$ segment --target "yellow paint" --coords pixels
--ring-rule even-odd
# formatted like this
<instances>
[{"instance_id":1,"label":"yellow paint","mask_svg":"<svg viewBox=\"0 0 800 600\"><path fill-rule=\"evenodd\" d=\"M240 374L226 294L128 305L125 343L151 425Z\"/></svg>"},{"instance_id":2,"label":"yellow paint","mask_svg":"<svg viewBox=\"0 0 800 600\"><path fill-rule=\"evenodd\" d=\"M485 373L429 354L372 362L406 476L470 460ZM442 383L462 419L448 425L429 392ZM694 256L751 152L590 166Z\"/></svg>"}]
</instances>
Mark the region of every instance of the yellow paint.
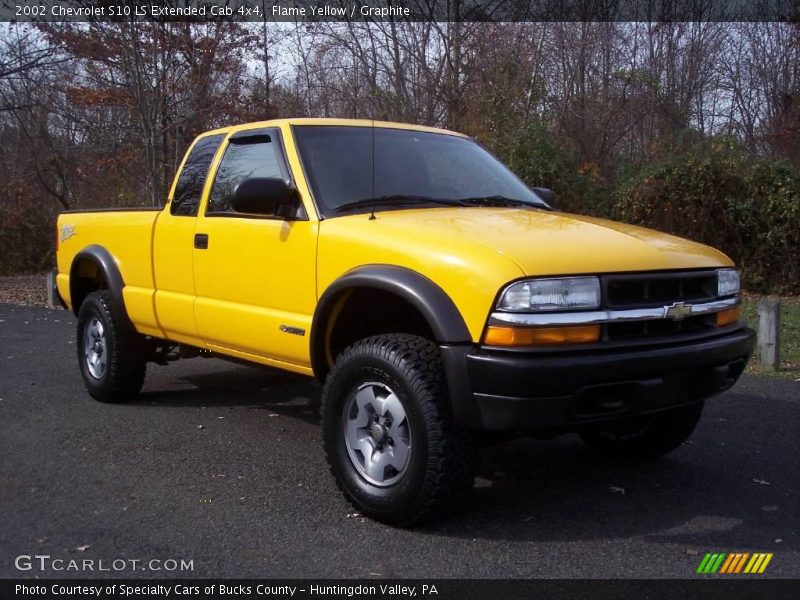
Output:
<instances>
[{"instance_id":1,"label":"yellow paint","mask_svg":"<svg viewBox=\"0 0 800 600\"><path fill-rule=\"evenodd\" d=\"M207 344L207 349L211 351L248 361L289 371L304 375L313 376L313 372L309 365L300 365L284 361L268 358L260 354L254 354L232 349L226 346L219 346L212 344Z\"/></svg>"},{"instance_id":2,"label":"yellow paint","mask_svg":"<svg viewBox=\"0 0 800 600\"><path fill-rule=\"evenodd\" d=\"M300 163L290 127L308 125L371 126L371 121L324 119L288 119L247 124L208 132L228 135L251 128L279 127L288 164L309 218L305 221L288 222L268 219L204 217L211 182L227 143L221 144L207 178L198 218L173 216L166 211L62 214L57 225L75 225L75 235L61 243L58 254L58 290L69 304L69 269L75 254L90 244L102 245L114 256L126 285L124 296L129 315L140 332L303 373L310 373L309 336L316 302L330 284L349 270L366 265L395 265L411 269L432 280L448 294L460 311L474 342L479 342L499 291L511 281L528 276L549 276L674 269L727 267L733 264L725 255L707 246L638 227L583 216L527 209L478 207L436 208L377 212L375 220L364 214L320 220ZM421 126L375 122L375 126L462 135ZM209 235L209 250L196 250L193 246L195 232ZM306 330L303 336L280 331L280 325Z\"/></svg>"},{"instance_id":3,"label":"yellow paint","mask_svg":"<svg viewBox=\"0 0 800 600\"><path fill-rule=\"evenodd\" d=\"M728 266L733 264L725 255L709 247L673 236L615 222L561 213L525 209L503 208L447 207L379 212L373 221L366 215L353 215L325 220L320 225L318 264L318 288L321 292L345 272L364 264L390 264L403 266L421 273L442 287L460 310L474 341L478 341L499 290L512 280L527 276L547 276Z\"/></svg>"},{"instance_id":4,"label":"yellow paint","mask_svg":"<svg viewBox=\"0 0 800 600\"><path fill-rule=\"evenodd\" d=\"M193 251L193 265L196 298L194 312L200 337L207 344L296 364L309 365L309 334L316 301L315 263L318 220L292 221L260 218L205 216L205 208L213 179L228 142L221 146L211 168L195 231L209 235L208 249ZM316 215L305 185L299 187L308 214ZM285 147L292 134L288 125L284 122L281 134ZM287 333L280 330L281 325L304 330L305 335ZM231 128L230 134L260 125L250 125ZM292 144L286 155L297 157Z\"/></svg>"},{"instance_id":5,"label":"yellow paint","mask_svg":"<svg viewBox=\"0 0 800 600\"><path fill-rule=\"evenodd\" d=\"M140 332L160 337L162 332L155 314L153 303L153 292L152 288L146 288L130 285L126 285L123 290L123 297L126 309L131 314L137 315L137 327Z\"/></svg>"},{"instance_id":6,"label":"yellow paint","mask_svg":"<svg viewBox=\"0 0 800 600\"><path fill-rule=\"evenodd\" d=\"M65 272L61 272L59 267L59 272L56 278L56 286L61 297L68 307L72 308L72 304L69 281L69 271ZM61 262L60 261L57 255L57 263Z\"/></svg>"},{"instance_id":7,"label":"yellow paint","mask_svg":"<svg viewBox=\"0 0 800 600\"><path fill-rule=\"evenodd\" d=\"M59 274L57 281L59 292L71 308L71 299L69 293L69 275L72 263L76 254L90 245L99 245L110 251L127 285L152 291L154 287L153 271L150 259L153 226L159 213L155 211L115 211L109 212L64 213L59 216L57 225L60 231L63 226L75 225L74 235L59 243L59 249L57 255L57 266ZM144 322L153 320L152 310L147 310L141 314L137 314Z\"/></svg>"}]
</instances>

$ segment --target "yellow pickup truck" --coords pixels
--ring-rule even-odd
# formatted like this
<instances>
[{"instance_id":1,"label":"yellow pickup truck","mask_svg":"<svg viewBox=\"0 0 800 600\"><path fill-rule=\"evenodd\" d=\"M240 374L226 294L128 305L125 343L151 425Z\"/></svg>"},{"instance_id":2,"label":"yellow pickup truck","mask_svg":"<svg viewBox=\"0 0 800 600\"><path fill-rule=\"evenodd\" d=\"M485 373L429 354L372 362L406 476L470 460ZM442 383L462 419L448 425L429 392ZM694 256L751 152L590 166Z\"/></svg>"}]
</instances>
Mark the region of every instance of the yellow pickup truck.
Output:
<instances>
[{"instance_id":1,"label":"yellow pickup truck","mask_svg":"<svg viewBox=\"0 0 800 600\"><path fill-rule=\"evenodd\" d=\"M366 516L405 526L439 513L470 487L481 438L523 434L544 437L575 431L598 452L638 458L660 455L679 446L694 430L706 398L730 388L742 372L754 346L754 334L739 318L739 277L729 257L707 246L642 228L554 210L550 191L526 186L476 141L451 131L398 123L327 119L290 119L247 124L211 131L198 137L186 153L164 208L63 212L57 223L57 266L49 282L53 297L77 314L78 365L89 394L103 402L125 401L140 393L147 362L162 363L203 353L249 361L317 378L324 385L320 402L324 446L333 475L346 497Z\"/></svg>"}]
</instances>

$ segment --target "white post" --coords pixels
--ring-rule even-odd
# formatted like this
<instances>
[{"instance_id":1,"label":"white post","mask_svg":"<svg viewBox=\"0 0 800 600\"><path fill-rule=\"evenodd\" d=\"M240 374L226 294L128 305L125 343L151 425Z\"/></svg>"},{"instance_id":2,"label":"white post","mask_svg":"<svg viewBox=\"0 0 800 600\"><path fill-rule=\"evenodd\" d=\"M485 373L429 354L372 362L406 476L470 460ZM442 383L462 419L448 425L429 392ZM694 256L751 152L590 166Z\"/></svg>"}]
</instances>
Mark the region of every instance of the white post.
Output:
<instances>
[{"instance_id":1,"label":"white post","mask_svg":"<svg viewBox=\"0 0 800 600\"><path fill-rule=\"evenodd\" d=\"M780 363L779 347L780 313L780 297L770 296L760 301L758 308L759 321L758 338L758 351L760 370L776 370Z\"/></svg>"}]
</instances>

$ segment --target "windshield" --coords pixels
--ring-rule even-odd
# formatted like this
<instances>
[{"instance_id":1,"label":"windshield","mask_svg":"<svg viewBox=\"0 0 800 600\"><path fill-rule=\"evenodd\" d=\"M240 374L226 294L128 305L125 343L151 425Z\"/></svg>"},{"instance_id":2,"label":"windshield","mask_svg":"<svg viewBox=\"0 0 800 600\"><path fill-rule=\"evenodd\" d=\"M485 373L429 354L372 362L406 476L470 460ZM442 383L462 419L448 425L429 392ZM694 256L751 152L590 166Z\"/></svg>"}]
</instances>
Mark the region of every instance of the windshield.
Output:
<instances>
[{"instance_id":1,"label":"windshield","mask_svg":"<svg viewBox=\"0 0 800 600\"><path fill-rule=\"evenodd\" d=\"M344 212L368 212L375 209L441 206L445 204L465 205L459 201L487 198L499 204L546 206L538 196L521 182L513 173L476 142L470 139L444 134L397 129L350 126L296 126L294 132L301 157L319 209L326 218ZM374 173L372 167L373 143L375 156Z\"/></svg>"}]
</instances>

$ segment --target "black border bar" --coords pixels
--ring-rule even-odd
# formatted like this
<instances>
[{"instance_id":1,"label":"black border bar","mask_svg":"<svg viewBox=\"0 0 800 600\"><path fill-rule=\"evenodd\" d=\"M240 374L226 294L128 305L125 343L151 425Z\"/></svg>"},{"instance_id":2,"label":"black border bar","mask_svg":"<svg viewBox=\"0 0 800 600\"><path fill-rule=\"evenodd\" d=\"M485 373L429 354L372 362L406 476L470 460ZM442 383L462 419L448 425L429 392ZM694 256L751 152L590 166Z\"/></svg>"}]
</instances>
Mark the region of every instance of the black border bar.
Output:
<instances>
[{"instance_id":1,"label":"black border bar","mask_svg":"<svg viewBox=\"0 0 800 600\"><path fill-rule=\"evenodd\" d=\"M0 22L59 22L124 21L203 22L215 21L262 22L367 21L509 22L800 22L800 0L0 0Z\"/></svg>"},{"instance_id":2,"label":"black border bar","mask_svg":"<svg viewBox=\"0 0 800 600\"><path fill-rule=\"evenodd\" d=\"M87 598L153 600L169 598L180 599L235 600L329 600L340 599L381 600L430 599L440 600L531 599L587 599L686 600L690 598L702 598L706 600L779 600L795 598L799 581L790 579L766 579L761 576L698 576L691 579L659 580L439 580L382 580L376 579L354 580L256 580L252 579L230 580L221 579L149 580L74 579L70 580L0 580L0 597L4 600L31 598L54 600L83 600Z\"/></svg>"}]
</instances>

